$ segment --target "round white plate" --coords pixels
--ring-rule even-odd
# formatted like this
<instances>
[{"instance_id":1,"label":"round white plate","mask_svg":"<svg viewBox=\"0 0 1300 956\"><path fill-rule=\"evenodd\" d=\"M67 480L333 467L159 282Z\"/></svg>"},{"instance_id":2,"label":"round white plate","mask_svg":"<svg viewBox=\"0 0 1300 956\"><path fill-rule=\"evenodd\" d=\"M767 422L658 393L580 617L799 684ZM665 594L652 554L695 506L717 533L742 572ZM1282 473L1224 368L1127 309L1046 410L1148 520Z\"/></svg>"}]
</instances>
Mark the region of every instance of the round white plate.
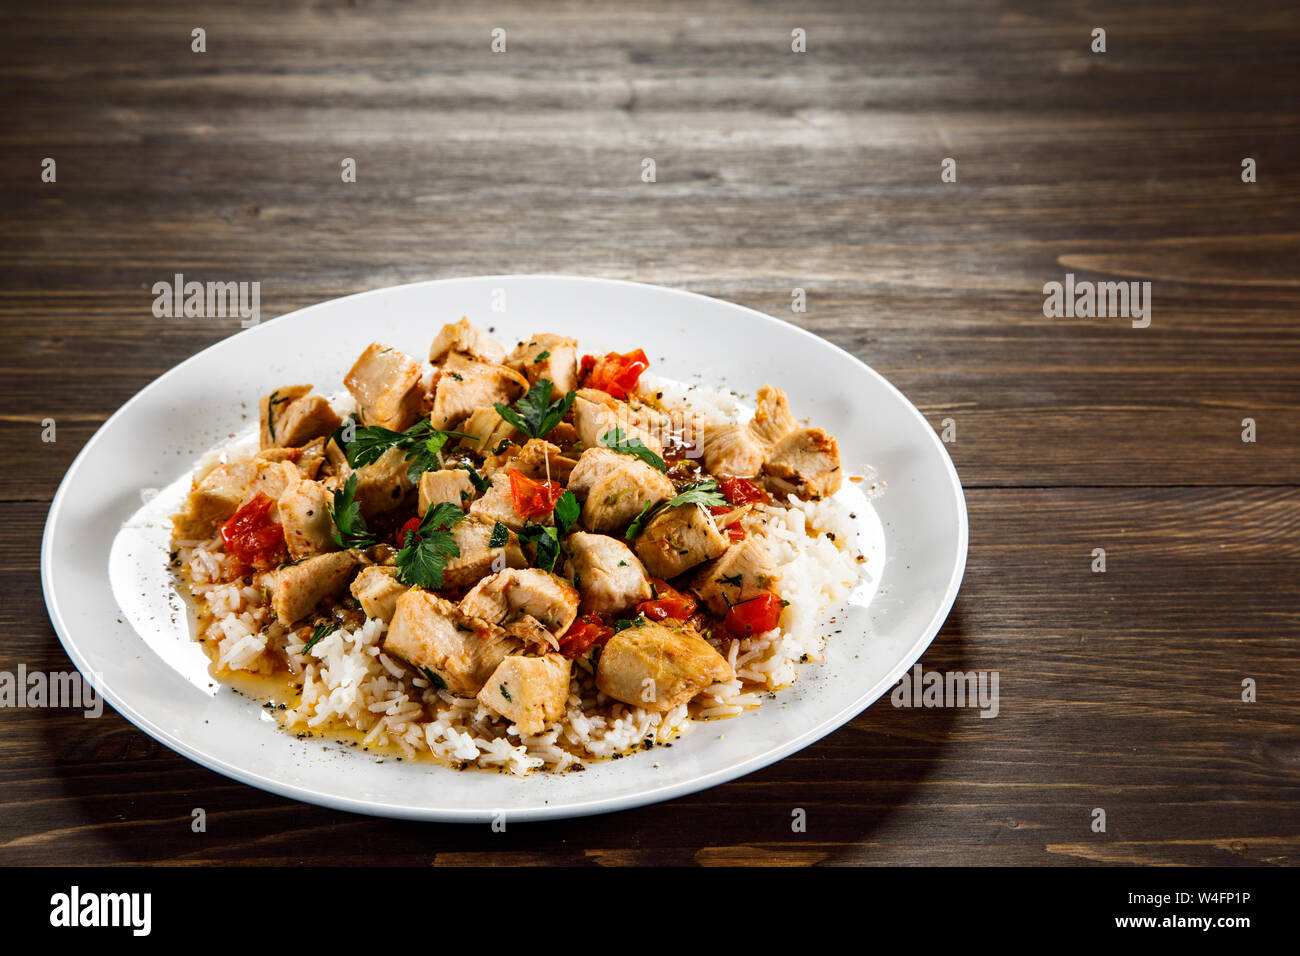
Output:
<instances>
[{"instance_id":1,"label":"round white plate","mask_svg":"<svg viewBox=\"0 0 1300 956\"><path fill-rule=\"evenodd\" d=\"M42 584L52 622L72 660L119 713L170 748L232 778L296 799L355 812L446 822L556 818L614 811L689 794L759 769L834 731L886 692L924 652L947 616L960 586L967 552L967 510L956 471L931 426L896 388L857 359L806 331L744 307L682 291L627 282L555 276L492 276L426 282L363 293L305 308L231 336L175 367L137 394L106 422L73 462L51 505L42 546ZM798 683L740 717L702 723L674 744L614 761L590 761L585 772L528 775L452 770L428 761L385 760L324 740L300 740L280 729L258 703L212 681L206 656L190 635L189 615L168 574L168 516L181 504L197 457L245 429L256 414L258 398L278 384L309 382L327 394L337 390L353 360L374 339L423 359L438 328L465 315L506 344L540 330L575 336L586 353L645 348L658 375L724 386L750 396L765 382L785 388L795 414L836 434L847 474L874 474L888 489L873 500L863 494L871 482L845 482L845 497L857 516L860 548L868 556L864 581L845 604L833 608L825 662L800 666Z\"/></svg>"}]
</instances>

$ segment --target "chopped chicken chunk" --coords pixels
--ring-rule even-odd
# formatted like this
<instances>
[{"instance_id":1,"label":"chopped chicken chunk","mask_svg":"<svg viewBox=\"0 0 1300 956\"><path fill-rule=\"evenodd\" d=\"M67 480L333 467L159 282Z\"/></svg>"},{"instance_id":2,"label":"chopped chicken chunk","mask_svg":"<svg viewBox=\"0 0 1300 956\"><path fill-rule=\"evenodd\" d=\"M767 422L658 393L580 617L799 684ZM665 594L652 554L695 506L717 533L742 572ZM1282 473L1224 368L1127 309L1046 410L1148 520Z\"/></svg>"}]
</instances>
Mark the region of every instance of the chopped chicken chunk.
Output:
<instances>
[{"instance_id":1,"label":"chopped chicken chunk","mask_svg":"<svg viewBox=\"0 0 1300 956\"><path fill-rule=\"evenodd\" d=\"M460 551L459 557L449 559L444 570L444 587L470 587L488 574L508 568L526 567L528 563L520 547L518 537L511 531L505 546L494 548L489 546L494 524L471 516L453 525L450 532Z\"/></svg>"},{"instance_id":2,"label":"chopped chicken chunk","mask_svg":"<svg viewBox=\"0 0 1300 956\"><path fill-rule=\"evenodd\" d=\"M765 592L775 592L781 576L770 544L762 533L754 533L750 531L744 540L734 543L717 559L701 567L694 577L694 589L712 612L720 618L725 616L730 606L760 595Z\"/></svg>"},{"instance_id":3,"label":"chopped chicken chunk","mask_svg":"<svg viewBox=\"0 0 1300 956\"><path fill-rule=\"evenodd\" d=\"M609 532L623 529L649 504L657 504L670 498L677 492L667 476L639 459L607 448L593 447L584 451L569 477L568 489L583 501L582 522L590 530Z\"/></svg>"},{"instance_id":4,"label":"chopped chicken chunk","mask_svg":"<svg viewBox=\"0 0 1300 956\"><path fill-rule=\"evenodd\" d=\"M714 475L751 476L759 473L769 448L752 432L748 425L709 425L704 429L700 446L705 467Z\"/></svg>"},{"instance_id":5,"label":"chopped chicken chunk","mask_svg":"<svg viewBox=\"0 0 1300 956\"><path fill-rule=\"evenodd\" d=\"M527 379L516 371L505 366L480 362L468 359L458 353L454 353L447 358L437 382L431 418L434 428L449 429L483 407L491 407L496 403L510 404L528 387Z\"/></svg>"},{"instance_id":6,"label":"chopped chicken chunk","mask_svg":"<svg viewBox=\"0 0 1300 956\"><path fill-rule=\"evenodd\" d=\"M515 427L501 417L493 405L476 409L457 430L465 434L477 436L475 440L461 439L461 445L481 455L489 455L504 443L520 441L524 437Z\"/></svg>"},{"instance_id":7,"label":"chopped chicken chunk","mask_svg":"<svg viewBox=\"0 0 1300 956\"><path fill-rule=\"evenodd\" d=\"M493 475L490 486L483 494L470 505L469 514L490 524L498 521L514 531L522 530L526 523L553 524L553 517L550 513L539 519L527 519L516 509L508 472L502 471Z\"/></svg>"},{"instance_id":8,"label":"chopped chicken chunk","mask_svg":"<svg viewBox=\"0 0 1300 956\"><path fill-rule=\"evenodd\" d=\"M338 551L308 558L298 563L284 566L273 573L272 606L281 624L290 625L307 615L323 600L344 590L353 571L359 562L354 552Z\"/></svg>"},{"instance_id":9,"label":"chopped chicken chunk","mask_svg":"<svg viewBox=\"0 0 1300 956\"><path fill-rule=\"evenodd\" d=\"M726 551L729 541L719 530L712 515L699 504L665 508L651 520L634 542L636 552L651 575L665 580L679 575L705 561L716 558Z\"/></svg>"},{"instance_id":10,"label":"chopped chicken chunk","mask_svg":"<svg viewBox=\"0 0 1300 956\"><path fill-rule=\"evenodd\" d=\"M519 641L506 635L498 626L464 615L456 605L428 591L413 589L397 597L393 616L382 646L386 652L400 657L416 667L428 670L450 693L463 697L474 697L497 666L506 656L520 649Z\"/></svg>"},{"instance_id":11,"label":"chopped chicken chunk","mask_svg":"<svg viewBox=\"0 0 1300 956\"><path fill-rule=\"evenodd\" d=\"M662 454L663 446L659 436L658 415L643 407L635 409L627 403L613 398L606 393L595 389L580 389L576 395L572 410L574 424L581 442L588 449L602 445L604 436L616 428L621 429L625 436L638 438L656 454Z\"/></svg>"},{"instance_id":12,"label":"chopped chicken chunk","mask_svg":"<svg viewBox=\"0 0 1300 956\"><path fill-rule=\"evenodd\" d=\"M369 517L394 511L403 505L414 486L408 475L409 462L404 451L395 446L387 449L379 459L356 470L358 477L355 499L359 504L363 515Z\"/></svg>"},{"instance_id":13,"label":"chopped chicken chunk","mask_svg":"<svg viewBox=\"0 0 1300 956\"><path fill-rule=\"evenodd\" d=\"M749 426L753 434L766 445L773 445L798 427L793 415L790 410L787 395L780 389L765 385L758 390L756 413Z\"/></svg>"},{"instance_id":14,"label":"chopped chicken chunk","mask_svg":"<svg viewBox=\"0 0 1300 956\"><path fill-rule=\"evenodd\" d=\"M506 363L523 373L532 385L542 379L550 380L554 387L552 397L557 398L578 387L578 344L576 339L550 334L539 334L518 345Z\"/></svg>"},{"instance_id":15,"label":"chopped chicken chunk","mask_svg":"<svg viewBox=\"0 0 1300 956\"><path fill-rule=\"evenodd\" d=\"M556 637L562 635L576 618L580 600L579 591L565 579L540 569L506 569L481 580L463 597L460 607L465 613L503 626L515 618L527 616Z\"/></svg>"},{"instance_id":16,"label":"chopped chicken chunk","mask_svg":"<svg viewBox=\"0 0 1300 956\"><path fill-rule=\"evenodd\" d=\"M188 498L185 510L173 517L174 535L181 539L196 540L207 539L215 533L220 524L230 518L246 499L248 487L256 470L256 463L250 459L215 466L196 482Z\"/></svg>"},{"instance_id":17,"label":"chopped chicken chunk","mask_svg":"<svg viewBox=\"0 0 1300 956\"><path fill-rule=\"evenodd\" d=\"M334 527L328 508L332 501L332 495L319 483L304 478L286 487L277 500L277 509L290 556L295 560L336 550L338 546L333 539Z\"/></svg>"},{"instance_id":18,"label":"chopped chicken chunk","mask_svg":"<svg viewBox=\"0 0 1300 956\"><path fill-rule=\"evenodd\" d=\"M541 733L547 725L563 718L569 692L571 661L558 654L548 654L540 657L509 656L503 659L487 680L476 697L480 702L516 725L520 735L534 736Z\"/></svg>"},{"instance_id":19,"label":"chopped chicken chunk","mask_svg":"<svg viewBox=\"0 0 1300 956\"><path fill-rule=\"evenodd\" d=\"M422 472L418 488L418 513L422 518L429 508L440 503L449 503L463 509L474 498L475 488L468 472L460 468Z\"/></svg>"},{"instance_id":20,"label":"chopped chicken chunk","mask_svg":"<svg viewBox=\"0 0 1300 956\"><path fill-rule=\"evenodd\" d=\"M775 446L763 466L767 488L775 493L787 495L793 494L804 500L819 499L834 494L841 487L842 475L838 445L835 438L820 428L807 428L791 432Z\"/></svg>"},{"instance_id":21,"label":"chopped chicken chunk","mask_svg":"<svg viewBox=\"0 0 1300 956\"><path fill-rule=\"evenodd\" d=\"M394 614L398 597L411 590L397 578L397 567L377 566L364 567L352 582L350 589L352 594L359 602L367 617L390 622Z\"/></svg>"},{"instance_id":22,"label":"chopped chicken chunk","mask_svg":"<svg viewBox=\"0 0 1300 956\"><path fill-rule=\"evenodd\" d=\"M419 362L396 349L373 342L363 352L344 379L344 383L356 400L362 422L368 426L376 426L398 431L406 430L419 418L423 392L420 386L423 370Z\"/></svg>"},{"instance_id":23,"label":"chopped chicken chunk","mask_svg":"<svg viewBox=\"0 0 1300 956\"><path fill-rule=\"evenodd\" d=\"M500 455L489 455L484 465L485 474L492 475L501 471L517 470L522 474L535 480L551 480L566 483L577 462L572 459L562 456L558 447L543 439L530 439L520 448L512 445Z\"/></svg>"},{"instance_id":24,"label":"chopped chicken chunk","mask_svg":"<svg viewBox=\"0 0 1300 956\"><path fill-rule=\"evenodd\" d=\"M630 705L654 712L665 712L694 698L698 693L714 683L733 679L734 674L726 659L691 628L646 621L618 632L609 639L600 655L596 679L598 688L606 695Z\"/></svg>"},{"instance_id":25,"label":"chopped chicken chunk","mask_svg":"<svg viewBox=\"0 0 1300 956\"><path fill-rule=\"evenodd\" d=\"M651 585L644 567L630 549L621 541L606 535L575 532L564 540L570 555L563 568L581 594L581 608L583 612L617 614L651 598Z\"/></svg>"},{"instance_id":26,"label":"chopped chicken chunk","mask_svg":"<svg viewBox=\"0 0 1300 956\"><path fill-rule=\"evenodd\" d=\"M277 446L300 446L315 438L329 435L342 421L322 396L310 394L311 385L284 386L259 401L260 428L259 442L262 449Z\"/></svg>"},{"instance_id":27,"label":"chopped chicken chunk","mask_svg":"<svg viewBox=\"0 0 1300 956\"><path fill-rule=\"evenodd\" d=\"M470 323L463 316L457 323L444 325L432 343L429 356L431 363L439 364L449 355L455 353L464 355L486 362L499 365L506 361L506 350L488 334Z\"/></svg>"}]
</instances>

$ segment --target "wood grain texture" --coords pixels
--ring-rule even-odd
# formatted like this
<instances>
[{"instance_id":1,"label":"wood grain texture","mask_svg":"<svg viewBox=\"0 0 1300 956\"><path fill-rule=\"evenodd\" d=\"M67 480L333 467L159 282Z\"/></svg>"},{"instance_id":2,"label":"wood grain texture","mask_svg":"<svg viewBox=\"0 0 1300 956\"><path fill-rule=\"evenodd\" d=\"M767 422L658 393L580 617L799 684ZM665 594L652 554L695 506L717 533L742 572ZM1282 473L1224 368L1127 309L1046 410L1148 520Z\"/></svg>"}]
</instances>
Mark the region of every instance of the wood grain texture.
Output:
<instances>
[{"instance_id":1,"label":"wood grain texture","mask_svg":"<svg viewBox=\"0 0 1300 956\"><path fill-rule=\"evenodd\" d=\"M1300 334L1300 77L1300 17L1291 4L1024 4L664 2L634 9L602 4L150 3L30 5L7 12L0 55L0 434L11 460L1 472L0 669L70 667L43 611L37 553L47 505L73 456L115 408L164 370L238 330L237 320L155 319L150 286L171 277L260 281L266 318L342 294L418 279L501 272L567 272L662 283L742 303L801 325L858 355L897 384L937 427L952 418L958 439L948 446L968 491L972 553L961 597L923 662L926 669L1000 672L1001 713L875 706L829 737L757 774L669 804L576 821L510 827L507 832L365 819L290 802L229 781L166 750L111 713L91 722L60 710L0 710L0 863L489 863L502 865L1227 864L1295 863L1300 835L1300 576ZM1043 283L1078 278L1152 282L1152 323L1043 317ZM1108 53L1088 52L1093 27L1107 29ZM792 28L807 29L808 54L789 52ZM189 52L193 27L208 30L208 53ZM495 26L508 30L508 53L488 51ZM958 160L958 182L939 182L942 158ZM340 182L341 158L357 159L358 182ZM40 182L42 158L57 159L58 182ZM207 833L190 832L192 808L208 811ZM1094 807L1107 809L1108 832L1090 832ZM640 182L642 158L656 159L657 183ZM807 312L790 312L792 288L807 290ZM1241 182L1242 158L1257 160L1258 182ZM807 833L790 831L792 809L808 811ZM1095 547L1107 549L1107 573L1090 572ZM1257 420L1258 442L1240 441L1245 417ZM1258 702L1240 701L1246 677L1258 681ZM57 420L58 441L40 441L44 418Z\"/></svg>"}]
</instances>

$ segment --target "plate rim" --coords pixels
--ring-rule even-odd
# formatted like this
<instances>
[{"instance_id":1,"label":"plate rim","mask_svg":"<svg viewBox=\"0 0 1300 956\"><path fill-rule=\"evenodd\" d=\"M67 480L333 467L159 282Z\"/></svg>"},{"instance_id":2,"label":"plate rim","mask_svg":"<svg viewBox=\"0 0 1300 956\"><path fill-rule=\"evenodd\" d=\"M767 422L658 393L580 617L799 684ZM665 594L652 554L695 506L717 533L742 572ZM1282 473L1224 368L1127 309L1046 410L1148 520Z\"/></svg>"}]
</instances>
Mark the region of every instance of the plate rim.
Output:
<instances>
[{"instance_id":1,"label":"plate rim","mask_svg":"<svg viewBox=\"0 0 1300 956\"><path fill-rule=\"evenodd\" d=\"M98 427L69 464L49 505L42 535L40 564L43 599L52 625L64 650L82 675L118 714L152 738L203 767L240 782L300 802L363 815L434 822L481 823L492 819L496 808L465 809L391 804L324 792L282 781L229 763L200 750L153 722L90 672L64 619L52 582L54 530L73 476L110 427L160 382L240 335L256 336L259 329L279 319L349 300L376 296L399 289L491 281L553 281L621 286L692 298L728 308L836 350L892 392L924 429L945 467L945 475L955 495L959 520L956 555L941 602L902 660L880 682L839 712L769 751L676 784L649 787L627 795L506 811L507 818L520 821L574 818L621 811L675 799L735 780L771 765L831 734L871 706L923 656L947 619L959 593L968 558L969 530L967 502L957 469L934 427L898 387L855 355L810 330L739 303L672 286L631 280L556 273L518 273L434 278L369 289L312 303L223 337L162 372L138 390Z\"/></svg>"}]
</instances>

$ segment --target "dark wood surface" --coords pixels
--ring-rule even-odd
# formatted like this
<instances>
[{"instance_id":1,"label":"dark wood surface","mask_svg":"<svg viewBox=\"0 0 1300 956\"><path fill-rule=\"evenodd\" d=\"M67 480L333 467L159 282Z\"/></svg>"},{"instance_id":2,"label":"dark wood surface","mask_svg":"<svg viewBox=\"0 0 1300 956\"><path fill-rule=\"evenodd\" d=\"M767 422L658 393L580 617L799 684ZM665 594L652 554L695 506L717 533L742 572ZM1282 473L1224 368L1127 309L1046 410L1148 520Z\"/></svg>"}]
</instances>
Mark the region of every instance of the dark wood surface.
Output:
<instances>
[{"instance_id":1,"label":"dark wood surface","mask_svg":"<svg viewBox=\"0 0 1300 956\"><path fill-rule=\"evenodd\" d=\"M972 549L962 592L924 667L1000 672L1002 711L895 709L884 700L823 741L763 771L690 797L617 815L508 828L421 825L371 819L299 804L223 779L160 746L115 714L93 721L62 710L0 710L0 863L510 863L1271 864L1295 862L1300 837L1300 452L1300 272L1300 18L1289 4L904 3L656 3L632 9L604 5L295 3L9 5L0 39L0 397L0 437L10 456L0 475L0 670L68 668L41 601L38 548L49 499L75 453L122 401L180 360L239 329L235 320L154 319L150 286L171 277L259 281L268 318L340 294L425 278L503 272L564 272L659 282L735 301L801 324L858 355L896 383L934 423L957 422L951 452L968 492ZM1134 330L1125 319L1044 319L1042 285L1065 275L1153 282L1152 326ZM357 159L358 183L340 182L341 158ZM958 160L958 182L940 183L942 158ZM791 288L807 290L807 313L790 313ZM808 53L789 52L793 28L807 30ZM1089 52L1092 28L1107 30L1107 53ZM207 53L190 52L192 28L207 29ZM488 50L496 26L507 29L507 54ZM807 809L807 833L791 833L792 808ZM207 809L207 833L190 831L192 808ZM45 156L57 159L57 183L39 181ZM1241 182L1242 158L1257 160L1258 182ZM44 417L57 419L57 443L40 441ZM645 156L657 160L657 183L639 180ZM1092 808L1106 808L1107 832L1091 831ZM1107 550L1106 574L1089 570L1096 547ZM1242 679L1257 681L1258 701L1241 701ZM1241 442L1245 417L1257 421L1258 441Z\"/></svg>"}]
</instances>

